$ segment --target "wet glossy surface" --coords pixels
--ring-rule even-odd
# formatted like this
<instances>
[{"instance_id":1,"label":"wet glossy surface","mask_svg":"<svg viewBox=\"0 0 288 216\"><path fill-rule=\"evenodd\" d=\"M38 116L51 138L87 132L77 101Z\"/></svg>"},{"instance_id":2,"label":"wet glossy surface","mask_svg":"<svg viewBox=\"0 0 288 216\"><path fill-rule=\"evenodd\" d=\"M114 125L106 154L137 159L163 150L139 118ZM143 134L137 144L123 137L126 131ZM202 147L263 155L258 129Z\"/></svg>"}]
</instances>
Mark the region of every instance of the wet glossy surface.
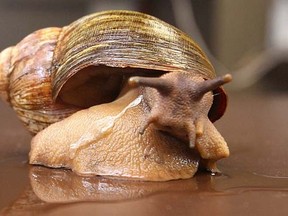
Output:
<instances>
[{"instance_id":1,"label":"wet glossy surface","mask_svg":"<svg viewBox=\"0 0 288 216\"><path fill-rule=\"evenodd\" d=\"M30 136L24 130L8 107L0 104L0 113L1 117L0 128L0 215L29 215L33 214L58 215L68 214L73 215L95 214L122 215L222 215L288 215L288 142L288 119L287 115L288 105L288 95L275 95L243 94L231 96L227 114L217 123L217 127L226 139L232 152L230 157L219 162L219 167L224 174L213 177L207 173L199 173L193 179L167 182L145 182L127 181L94 177L80 177L67 170L31 166L27 164L27 153L29 149Z\"/></svg>"}]
</instances>

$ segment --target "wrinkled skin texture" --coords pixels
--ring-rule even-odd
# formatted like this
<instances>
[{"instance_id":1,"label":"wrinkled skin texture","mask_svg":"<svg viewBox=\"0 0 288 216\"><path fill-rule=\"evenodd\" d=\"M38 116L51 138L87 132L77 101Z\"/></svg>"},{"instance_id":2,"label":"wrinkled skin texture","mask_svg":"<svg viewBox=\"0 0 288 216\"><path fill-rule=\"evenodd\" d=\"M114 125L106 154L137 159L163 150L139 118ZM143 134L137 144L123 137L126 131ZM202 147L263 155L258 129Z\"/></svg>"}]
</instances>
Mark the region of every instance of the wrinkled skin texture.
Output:
<instances>
[{"instance_id":1,"label":"wrinkled skin texture","mask_svg":"<svg viewBox=\"0 0 288 216\"><path fill-rule=\"evenodd\" d=\"M103 117L116 115L123 110L130 100L126 101L128 97L135 97L135 95L124 95L126 96L110 104L105 104L80 111L60 122L52 125L35 136L32 142L32 147L30 155L30 163L35 164L40 164L51 167L67 167L78 173L84 175L89 174L95 175L138 178L145 180L166 180L182 178L189 178L193 176L197 169L198 163L198 157L194 155L187 145L169 136L163 134L156 130L150 129L146 131L145 136L141 136L137 125L141 124L143 114L139 115L142 111L141 104L128 110L123 116L116 120L115 124L111 130L105 134L100 134L101 126L97 125L97 121ZM75 152L71 148L71 144L83 139L79 147ZM128 93L133 94L133 92Z\"/></svg>"},{"instance_id":2,"label":"wrinkled skin texture","mask_svg":"<svg viewBox=\"0 0 288 216\"><path fill-rule=\"evenodd\" d=\"M175 179L183 179L192 177L198 169L201 160L208 170L216 171L215 161L230 154L226 143L210 121L207 116L213 100L211 92L205 94L201 99L197 100L198 107L193 110L176 103L172 100L163 105L166 110L161 111L161 99L155 89L147 88L137 88L125 87L120 97L114 102L98 105L78 112L60 122L53 124L33 137L30 155L30 163L44 165L50 167L66 167L81 175L91 175L112 176L120 178L130 178L153 181L163 181ZM188 131L182 122L186 117L194 123L194 119L202 118L203 133L193 137L194 148L189 147L190 134L195 131ZM141 130L154 109L162 112L161 118L145 127L145 132ZM169 111L171 106L180 112L173 117ZM194 82L203 82L203 79L195 77Z\"/></svg>"}]
</instances>

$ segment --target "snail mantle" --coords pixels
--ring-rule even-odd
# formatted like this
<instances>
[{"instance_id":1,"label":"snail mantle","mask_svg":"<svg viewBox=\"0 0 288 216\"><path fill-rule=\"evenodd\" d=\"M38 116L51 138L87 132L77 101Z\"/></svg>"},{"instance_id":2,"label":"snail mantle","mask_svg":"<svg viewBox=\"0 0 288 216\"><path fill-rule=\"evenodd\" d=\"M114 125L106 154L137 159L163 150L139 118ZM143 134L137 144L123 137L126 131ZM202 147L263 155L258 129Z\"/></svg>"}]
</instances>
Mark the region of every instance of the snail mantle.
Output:
<instances>
[{"instance_id":1,"label":"snail mantle","mask_svg":"<svg viewBox=\"0 0 288 216\"><path fill-rule=\"evenodd\" d=\"M15 46L6 49L0 53L0 97L8 102L31 133L35 135L32 140L29 163L37 165L42 165L55 168L68 168L81 175L95 175L153 181L162 181L191 178L199 168L204 168L212 172L217 172L216 161L229 156L229 150L225 141L212 123L220 118L225 113L227 98L222 85L231 81L231 75L216 77L213 67L199 46L187 35L176 28L152 16L132 11L106 11L86 16L62 28L48 28L39 30L27 36Z\"/></svg>"}]
</instances>

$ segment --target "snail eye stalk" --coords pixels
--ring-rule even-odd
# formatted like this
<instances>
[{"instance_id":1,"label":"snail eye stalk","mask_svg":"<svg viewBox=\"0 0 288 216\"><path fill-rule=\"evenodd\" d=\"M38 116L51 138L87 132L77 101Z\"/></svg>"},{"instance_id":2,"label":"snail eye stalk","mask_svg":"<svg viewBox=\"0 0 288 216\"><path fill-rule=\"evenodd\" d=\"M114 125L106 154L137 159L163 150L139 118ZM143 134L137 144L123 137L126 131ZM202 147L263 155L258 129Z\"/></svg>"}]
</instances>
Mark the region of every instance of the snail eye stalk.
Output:
<instances>
[{"instance_id":1,"label":"snail eye stalk","mask_svg":"<svg viewBox=\"0 0 288 216\"><path fill-rule=\"evenodd\" d=\"M191 89L194 89L195 93L194 92L194 97L197 99L201 99L206 92L212 91L221 86L232 81L232 75L230 74L226 74L226 75L209 80L207 80L196 85L196 88L195 85L191 86Z\"/></svg>"},{"instance_id":2,"label":"snail eye stalk","mask_svg":"<svg viewBox=\"0 0 288 216\"><path fill-rule=\"evenodd\" d=\"M166 80L165 79L156 77L157 78L143 77L139 77L135 76L137 77L132 77L128 80L130 86L140 86L151 87L156 89L161 93L168 93L172 91L173 85L171 84Z\"/></svg>"}]
</instances>

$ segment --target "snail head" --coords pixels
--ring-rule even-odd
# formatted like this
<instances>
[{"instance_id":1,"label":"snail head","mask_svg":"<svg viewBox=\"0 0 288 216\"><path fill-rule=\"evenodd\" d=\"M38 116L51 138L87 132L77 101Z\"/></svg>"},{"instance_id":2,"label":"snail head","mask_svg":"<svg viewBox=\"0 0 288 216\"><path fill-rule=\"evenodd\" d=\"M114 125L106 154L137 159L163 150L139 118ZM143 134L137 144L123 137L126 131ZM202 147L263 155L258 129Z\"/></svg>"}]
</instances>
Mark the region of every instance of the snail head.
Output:
<instances>
[{"instance_id":1,"label":"snail head","mask_svg":"<svg viewBox=\"0 0 288 216\"><path fill-rule=\"evenodd\" d=\"M213 96L212 91L222 85L231 81L233 77L229 74L209 80L205 80L199 76L192 76L191 73L172 72L164 74L160 77L131 77L128 82L132 86L140 86L145 87L143 92L144 100L147 104L150 111L147 116L140 129L140 134L143 134L148 127L151 124L159 130L166 132L182 140L189 141L190 147L194 147L197 136L201 136L204 132L205 121L210 121L208 118L208 114L213 102Z\"/></svg>"}]
</instances>

